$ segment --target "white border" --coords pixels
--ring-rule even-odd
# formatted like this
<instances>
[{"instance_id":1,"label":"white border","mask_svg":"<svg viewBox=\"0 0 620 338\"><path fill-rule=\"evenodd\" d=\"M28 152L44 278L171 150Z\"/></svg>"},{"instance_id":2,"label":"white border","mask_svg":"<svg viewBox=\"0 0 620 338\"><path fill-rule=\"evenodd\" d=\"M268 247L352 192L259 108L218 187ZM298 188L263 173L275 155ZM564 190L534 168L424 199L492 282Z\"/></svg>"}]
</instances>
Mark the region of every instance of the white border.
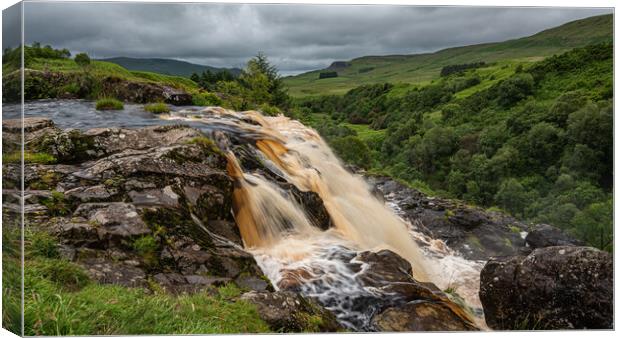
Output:
<instances>
[{"instance_id":1,"label":"white border","mask_svg":"<svg viewBox=\"0 0 620 338\"><path fill-rule=\"evenodd\" d=\"M389 0L385 1L371 0L354 0L350 1L342 0L335 1L323 0L304 1L296 0L281 1L275 0L267 0L259 1L255 0L233 1L228 0L210 1L194 1L137 0L133 2L169 2L188 3L193 2L214 3L266 3L299 4L367 4L398 5L447 6L477 6L500 7L542 7L547 6L570 7L615 7L617 2L610 0L591 0L587 1L565 0L522 0L518 1L468 0L453 0L449 1L435 0ZM512 331L473 333L384 333L380 334L370 333L346 333L347 337L390 336L404 337L409 336L460 337L484 336L521 337L526 332ZM527 331L529 337L581 337L585 335L589 337L598 337L615 335L614 331L555 331L551 332ZM618 84L618 74L615 70L618 40L618 26L614 24L614 98L617 98L616 84ZM616 142L619 136L614 132L614 177L618 172L618 161L620 150L616 146ZM620 202L614 192L614 225L619 224L620 216L616 211L620 206ZM614 286L617 286L618 278L618 264L614 256ZM18 1L0 0L3 10ZM4 329L0 329L0 337L14 335ZM324 337L324 334L304 334L304 337ZM260 335L226 335L226 337L247 337ZM619 120L614 118L614 130L618 130ZM618 238L614 237L614 247L618 248ZM194 337L211 337L214 335L194 335ZM614 99L614 117L618 101ZM103 1L93 0L93 2L124 2L122 1ZM616 315L614 327L618 327L618 319ZM34 2L38 0L28 0L25 2ZM73 1L80 2L77 0L65 0L66 2ZM170 337L185 337L183 336L166 336ZM140 337L154 337L144 335Z\"/></svg>"}]
</instances>

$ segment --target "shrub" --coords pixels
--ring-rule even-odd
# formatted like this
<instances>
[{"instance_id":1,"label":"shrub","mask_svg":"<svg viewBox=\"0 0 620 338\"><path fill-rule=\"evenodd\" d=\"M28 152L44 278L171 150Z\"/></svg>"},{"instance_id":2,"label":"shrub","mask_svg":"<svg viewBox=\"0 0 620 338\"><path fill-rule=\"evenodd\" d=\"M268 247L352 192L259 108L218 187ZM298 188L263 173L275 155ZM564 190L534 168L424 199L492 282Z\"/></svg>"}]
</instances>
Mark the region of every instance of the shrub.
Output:
<instances>
[{"instance_id":1,"label":"shrub","mask_svg":"<svg viewBox=\"0 0 620 338\"><path fill-rule=\"evenodd\" d=\"M279 114L281 114L281 110L278 108L270 105L266 103L264 103L258 108L259 112L260 110L263 114L271 116L275 116Z\"/></svg>"},{"instance_id":2,"label":"shrub","mask_svg":"<svg viewBox=\"0 0 620 338\"><path fill-rule=\"evenodd\" d=\"M221 106L222 104L222 100L216 95L212 93L197 93L199 94L194 94L192 98L192 103L197 106Z\"/></svg>"},{"instance_id":3,"label":"shrub","mask_svg":"<svg viewBox=\"0 0 620 338\"><path fill-rule=\"evenodd\" d=\"M148 104L144 106L144 109L149 112L156 114L159 114L166 113L170 112L170 109L168 105L164 103L151 103L153 104Z\"/></svg>"},{"instance_id":4,"label":"shrub","mask_svg":"<svg viewBox=\"0 0 620 338\"><path fill-rule=\"evenodd\" d=\"M85 53L80 53L76 55L74 60L79 66L83 67L88 66L91 62L91 60L89 56Z\"/></svg>"},{"instance_id":5,"label":"shrub","mask_svg":"<svg viewBox=\"0 0 620 338\"><path fill-rule=\"evenodd\" d=\"M67 215L71 212L71 208L69 203L62 192L52 191L51 197L44 199L41 203L47 207L50 215L55 216L63 216Z\"/></svg>"},{"instance_id":6,"label":"shrub","mask_svg":"<svg viewBox=\"0 0 620 338\"><path fill-rule=\"evenodd\" d=\"M105 98L97 100L96 105L96 109L99 110L122 110L124 107L123 102L113 98Z\"/></svg>"}]
</instances>

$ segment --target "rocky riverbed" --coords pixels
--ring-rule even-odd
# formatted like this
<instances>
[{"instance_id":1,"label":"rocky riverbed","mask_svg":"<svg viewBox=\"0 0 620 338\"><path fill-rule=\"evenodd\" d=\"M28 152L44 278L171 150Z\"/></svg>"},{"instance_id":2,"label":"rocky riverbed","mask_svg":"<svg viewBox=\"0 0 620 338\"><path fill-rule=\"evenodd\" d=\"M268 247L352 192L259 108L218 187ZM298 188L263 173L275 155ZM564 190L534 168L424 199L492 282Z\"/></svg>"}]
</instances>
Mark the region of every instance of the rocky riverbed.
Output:
<instances>
[{"instance_id":1,"label":"rocky riverbed","mask_svg":"<svg viewBox=\"0 0 620 338\"><path fill-rule=\"evenodd\" d=\"M24 203L27 229L48 232L59 238L61 256L84 267L91 279L99 282L146 289L160 288L172 294L206 292L217 286L233 283L246 292L239 297L256 306L262 319L275 331L295 332L304 330L333 331L348 329L389 331L462 330L479 330L483 312L490 329L518 329L525 312L533 319L527 328L609 328L611 324L612 274L610 255L591 248L571 246L579 243L555 228L541 225L527 225L499 212L490 212L454 201L430 197L385 177L367 177L377 195L408 223L412 234L430 256L452 262L456 258L470 269L461 282L462 289L418 281L411 277L411 264L390 250L340 253L329 259L342 261L365 290L376 290L351 301L353 308L373 308L361 324L327 309L335 307L327 299L304 293L298 278L304 271L289 271L289 278L273 284L251 253L246 250L232 212L234 182L226 171L227 161L220 148L200 130L182 125L160 125L138 128L60 129L50 119L34 117L24 120L27 159L46 154L54 158L46 163L26 163L24 170ZM315 193L300 191L274 174L244 146L245 139L231 139L244 167L261 171L301 204L314 223L326 230L333 224L321 200ZM4 163L3 217L7 218L19 212L20 201L19 184L21 172L17 163ZM4 120L3 125L4 154L19 152L21 120ZM529 278L545 277L542 284L523 289L527 280L510 273L517 270ZM582 301L597 314L567 314ZM539 299L545 299L549 311L534 310ZM479 286L482 309L471 308L471 299L478 299ZM557 275L548 271L567 271Z\"/></svg>"}]
</instances>

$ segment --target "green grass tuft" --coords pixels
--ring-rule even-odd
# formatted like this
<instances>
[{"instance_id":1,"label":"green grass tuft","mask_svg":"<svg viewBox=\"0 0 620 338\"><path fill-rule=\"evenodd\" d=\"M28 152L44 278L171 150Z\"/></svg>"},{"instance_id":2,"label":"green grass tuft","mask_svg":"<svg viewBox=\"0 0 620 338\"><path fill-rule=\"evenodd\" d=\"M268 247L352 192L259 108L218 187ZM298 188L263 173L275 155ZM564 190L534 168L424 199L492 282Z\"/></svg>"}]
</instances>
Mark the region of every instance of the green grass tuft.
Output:
<instances>
[{"instance_id":1,"label":"green grass tuft","mask_svg":"<svg viewBox=\"0 0 620 338\"><path fill-rule=\"evenodd\" d=\"M57 159L53 155L45 153L40 153L24 152L24 163L29 164L27 163L36 164L53 164L57 162ZM21 163L21 152L17 151L18 152L6 153L2 155L3 163Z\"/></svg>"},{"instance_id":2,"label":"green grass tuft","mask_svg":"<svg viewBox=\"0 0 620 338\"><path fill-rule=\"evenodd\" d=\"M153 104L148 104L144 106L144 109L149 112L156 114L161 114L170 112L170 108L167 104L163 103L151 103Z\"/></svg>"},{"instance_id":3,"label":"green grass tuft","mask_svg":"<svg viewBox=\"0 0 620 338\"><path fill-rule=\"evenodd\" d=\"M96 109L99 110L121 110L125 107L124 106L123 102L113 98L103 98L96 101Z\"/></svg>"}]
</instances>

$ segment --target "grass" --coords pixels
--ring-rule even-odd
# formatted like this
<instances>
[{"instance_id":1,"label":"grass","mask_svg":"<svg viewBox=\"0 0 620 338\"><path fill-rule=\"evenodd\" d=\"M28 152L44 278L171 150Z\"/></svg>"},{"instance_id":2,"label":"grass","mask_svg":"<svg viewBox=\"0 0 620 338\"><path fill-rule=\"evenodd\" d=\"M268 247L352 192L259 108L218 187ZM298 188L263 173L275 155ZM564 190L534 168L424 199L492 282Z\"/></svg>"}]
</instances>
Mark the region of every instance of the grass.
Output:
<instances>
[{"instance_id":1,"label":"grass","mask_svg":"<svg viewBox=\"0 0 620 338\"><path fill-rule=\"evenodd\" d=\"M92 60L86 71L71 59L52 59L34 58L29 67L31 69L45 71L53 71L74 74L87 74L100 79L111 76L131 81L146 83L156 83L165 85L192 93L198 91L198 85L190 79L184 77L167 75L141 71L130 71L114 63L102 61ZM5 70L3 65L3 71Z\"/></svg>"},{"instance_id":2,"label":"grass","mask_svg":"<svg viewBox=\"0 0 620 338\"><path fill-rule=\"evenodd\" d=\"M24 152L24 162L32 164L52 164L57 162L57 159L53 155L45 153ZM18 152L7 153L2 156L3 163L21 163L21 152L17 151Z\"/></svg>"},{"instance_id":3,"label":"grass","mask_svg":"<svg viewBox=\"0 0 620 338\"><path fill-rule=\"evenodd\" d=\"M144 106L144 109L149 112L156 114L161 114L170 112L170 108L167 104L163 103L151 103L153 104L148 104Z\"/></svg>"},{"instance_id":4,"label":"grass","mask_svg":"<svg viewBox=\"0 0 620 338\"><path fill-rule=\"evenodd\" d=\"M255 306L237 298L242 293L235 285L229 284L208 292L177 296L160 292L161 288L155 287L151 290L110 285L102 285L91 281L80 266L59 258L56 239L48 234L27 229L25 241L26 251L24 288L24 317L25 335L122 335L145 334L191 334L258 333L269 332L268 326L258 315ZM7 257L18 263L19 258ZM8 244L3 236L3 244Z\"/></svg>"},{"instance_id":5,"label":"grass","mask_svg":"<svg viewBox=\"0 0 620 338\"><path fill-rule=\"evenodd\" d=\"M612 15L603 15L575 21L539 33L528 37L496 43L490 43L446 49L432 53L409 55L371 56L362 57L349 61L350 66L341 70L336 78L320 79L318 74L326 70L318 70L285 78L284 82L288 87L290 96L299 97L332 94L340 95L355 87L365 84L390 82L396 85L406 87L411 84L425 84L437 78L442 67L453 64L460 64L481 61L488 63L511 61L527 63L536 61L543 57L561 53L573 48L612 40ZM480 88L469 90L475 93Z\"/></svg>"},{"instance_id":6,"label":"grass","mask_svg":"<svg viewBox=\"0 0 620 338\"><path fill-rule=\"evenodd\" d=\"M36 274L37 270L31 268L32 264L26 264L25 308L25 335L121 335L144 334L185 334L242 333L249 332L260 333L269 331L267 324L260 319L254 306L243 301L232 301L220 295L212 296L206 293L177 296L159 293L150 294L144 289L90 283L73 292L66 291L51 281Z\"/></svg>"},{"instance_id":7,"label":"grass","mask_svg":"<svg viewBox=\"0 0 620 338\"><path fill-rule=\"evenodd\" d=\"M123 102L113 98L103 98L96 101L96 109L99 110L121 110L125 107L124 106Z\"/></svg>"}]
</instances>

